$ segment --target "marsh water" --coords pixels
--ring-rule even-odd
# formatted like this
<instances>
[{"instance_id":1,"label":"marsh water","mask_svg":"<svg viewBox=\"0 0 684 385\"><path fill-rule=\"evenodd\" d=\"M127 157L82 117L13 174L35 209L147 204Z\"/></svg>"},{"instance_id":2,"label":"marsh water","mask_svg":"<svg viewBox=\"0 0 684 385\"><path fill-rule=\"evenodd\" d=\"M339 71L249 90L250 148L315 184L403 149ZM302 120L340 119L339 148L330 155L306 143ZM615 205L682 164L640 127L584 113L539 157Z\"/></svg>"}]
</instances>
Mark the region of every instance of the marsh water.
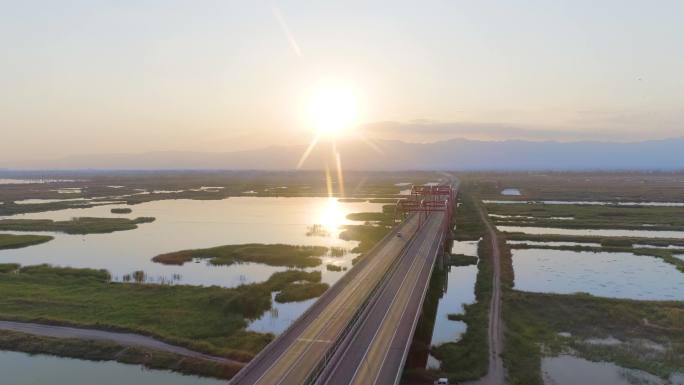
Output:
<instances>
[{"instance_id":1,"label":"marsh water","mask_svg":"<svg viewBox=\"0 0 684 385\"><path fill-rule=\"evenodd\" d=\"M382 210L382 204L359 202L344 203L328 198L273 198L237 197L221 200L171 200L155 201L132 206L112 205L17 215L8 218L68 220L73 217L121 217L132 218L144 216L155 217L155 222L139 225L138 229L102 234L74 235L59 233L44 233L55 237L53 241L25 248L0 251L0 263L14 262L26 265L45 263L61 266L83 267L109 270L115 280L138 270L145 271L150 282L173 282L195 285L213 285L232 287L246 283L265 281L272 273L288 269L254 263L235 264L228 266L213 266L202 259L179 266L165 265L153 262L151 258L158 254L187 249L204 248L228 244L255 243L275 243L337 247L351 250L357 243L338 239L342 224L356 223L346 219L346 215L353 212L377 212ZM323 281L332 284L345 273L325 270L325 264L332 264L349 267L355 254L346 253L340 257L325 256L322 266L308 270L321 270ZM324 236L307 236L307 229L314 224L321 224L328 233ZM129 214L112 214L110 210L116 207L129 207L134 211Z\"/></svg>"},{"instance_id":2,"label":"marsh water","mask_svg":"<svg viewBox=\"0 0 684 385\"><path fill-rule=\"evenodd\" d=\"M451 267L448 276L445 293L439 302L435 324L432 338L431 345L435 346L448 342L455 342L460 340L461 336L466 330L467 325L461 321L453 321L446 318L450 314L464 314L464 305L473 303L475 300L474 287L477 274L477 265L466 266Z\"/></svg>"},{"instance_id":3,"label":"marsh water","mask_svg":"<svg viewBox=\"0 0 684 385\"><path fill-rule=\"evenodd\" d=\"M501 191L501 195L510 196L520 196L521 194L520 190L516 188L507 188Z\"/></svg>"},{"instance_id":4,"label":"marsh water","mask_svg":"<svg viewBox=\"0 0 684 385\"><path fill-rule=\"evenodd\" d=\"M430 346L437 346L444 343L459 341L468 328L464 322L447 319L449 314L464 314L464 305L475 303L475 294L474 289L478 270L476 264L468 266L450 266L443 282L443 292L438 302L431 339ZM461 254L473 256L477 256L478 241L454 241L451 252L455 254ZM439 369L440 361L428 354L426 368Z\"/></svg>"},{"instance_id":5,"label":"marsh water","mask_svg":"<svg viewBox=\"0 0 684 385\"><path fill-rule=\"evenodd\" d=\"M264 333L271 333L278 335L282 333L314 303L317 298L313 298L308 300L296 302L282 303L275 302L275 295L278 293L272 293L272 306L270 310L266 312L259 318L249 323L247 329L252 331Z\"/></svg>"},{"instance_id":6,"label":"marsh water","mask_svg":"<svg viewBox=\"0 0 684 385\"><path fill-rule=\"evenodd\" d=\"M546 227L518 226L496 226L500 231L512 233L537 234L562 235L583 236L629 237L658 238L684 238L684 231L669 231L647 230L604 229L573 229Z\"/></svg>"},{"instance_id":7,"label":"marsh water","mask_svg":"<svg viewBox=\"0 0 684 385\"><path fill-rule=\"evenodd\" d=\"M512 249L515 278L515 288L523 291L566 294L584 292L597 296L645 300L684 300L684 275L672 265L652 256L643 256L630 253L594 252L581 252L566 250L528 249Z\"/></svg>"},{"instance_id":8,"label":"marsh water","mask_svg":"<svg viewBox=\"0 0 684 385\"><path fill-rule=\"evenodd\" d=\"M583 385L590 384L613 385L684 385L684 374L673 374L668 381L642 371L624 368L609 362L594 362L568 355L561 355L556 357L545 357L542 361L542 373L545 385Z\"/></svg>"},{"instance_id":9,"label":"marsh water","mask_svg":"<svg viewBox=\"0 0 684 385\"><path fill-rule=\"evenodd\" d=\"M554 241L541 241L519 240L507 240L507 243L511 245L522 245L535 246L558 247L573 247L577 246L582 247L601 247L601 243L585 242L576 242Z\"/></svg>"},{"instance_id":10,"label":"marsh water","mask_svg":"<svg viewBox=\"0 0 684 385\"><path fill-rule=\"evenodd\" d=\"M114 362L99 362L42 355L29 355L24 353L0 351L0 383L10 385L36 385L40 384L61 385L151 385L187 385L191 384L202 385L213 385L226 384L225 380L186 376L167 371L147 369L139 365L122 364Z\"/></svg>"},{"instance_id":11,"label":"marsh water","mask_svg":"<svg viewBox=\"0 0 684 385\"><path fill-rule=\"evenodd\" d=\"M137 229L104 234L73 235L41 232L55 237L53 241L25 248L0 251L0 262L14 262L26 265L45 263L61 266L83 267L109 270L115 280L137 270L145 270L149 282L156 282L233 287L241 284L265 281L272 273L288 269L256 263L243 263L226 266L213 266L202 260L195 261L179 266L169 266L153 262L151 258L158 254L185 249L203 248L227 244L254 243L275 243L337 247L352 250L358 243L338 239L344 224L358 223L346 219L347 214L357 212L382 212L382 205L364 202L339 202L335 199L323 198L273 198L239 197L220 200L171 200L155 201L132 206L112 205L17 215L8 218L68 220L73 217L117 217L134 218L143 216L156 217L154 222L140 225ZM20 353L0 352L0 371L3 381L19 385L42 383L78 385L83 384L217 384L226 382L185 376L166 371L143 370L138 366L108 362L102 363L45 356L30 356ZM279 334L304 312L316 299L284 304L273 302L273 307L248 326L249 330ZM356 254L347 251L343 256L324 256L322 266L306 269L322 271L322 281L333 285L346 271L329 271L324 267L329 263L349 269ZM307 236L308 229L315 224L321 224L327 233L322 236ZM130 214L111 214L111 208L127 207L133 210Z\"/></svg>"},{"instance_id":12,"label":"marsh water","mask_svg":"<svg viewBox=\"0 0 684 385\"><path fill-rule=\"evenodd\" d=\"M475 297L474 288L478 270L476 265L470 265L468 266L454 266L450 267L448 272L443 295L439 301L433 334L431 344L432 346L439 345L446 342L457 342L466 329L466 324L461 321L451 321L446 317L450 314L464 314L464 305L475 302ZM452 250L452 254L461 254L473 256L477 256L477 241L455 241Z\"/></svg>"}]
</instances>

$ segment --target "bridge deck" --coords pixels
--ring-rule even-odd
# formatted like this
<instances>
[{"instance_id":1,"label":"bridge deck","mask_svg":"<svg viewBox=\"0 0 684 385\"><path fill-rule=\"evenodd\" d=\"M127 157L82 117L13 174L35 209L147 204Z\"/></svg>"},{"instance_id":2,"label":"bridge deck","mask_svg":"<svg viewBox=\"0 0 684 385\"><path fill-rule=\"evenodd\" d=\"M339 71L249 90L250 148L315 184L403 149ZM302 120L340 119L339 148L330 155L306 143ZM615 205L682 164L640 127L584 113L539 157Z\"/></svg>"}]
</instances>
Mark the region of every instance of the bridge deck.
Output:
<instances>
[{"instance_id":1,"label":"bridge deck","mask_svg":"<svg viewBox=\"0 0 684 385\"><path fill-rule=\"evenodd\" d=\"M376 287L385 280L385 276L403 252L408 241L413 239L418 229L418 217L413 215L390 234L370 253L358 263L341 279L332 287L301 317L285 332L265 349L230 382L232 384L287 385L302 385L312 372L317 369L320 362L354 319ZM395 236L398 231L402 232L402 237Z\"/></svg>"},{"instance_id":2,"label":"bridge deck","mask_svg":"<svg viewBox=\"0 0 684 385\"><path fill-rule=\"evenodd\" d=\"M355 333L349 336L344 348L341 348L319 379L319 383L329 385L364 384L395 384L399 381L405 359L411 342L435 260L440 251L443 235L441 228L444 215L440 213L430 214L424 226L418 233L415 241L402 256L397 267L366 311L366 315L355 329Z\"/></svg>"}]
</instances>

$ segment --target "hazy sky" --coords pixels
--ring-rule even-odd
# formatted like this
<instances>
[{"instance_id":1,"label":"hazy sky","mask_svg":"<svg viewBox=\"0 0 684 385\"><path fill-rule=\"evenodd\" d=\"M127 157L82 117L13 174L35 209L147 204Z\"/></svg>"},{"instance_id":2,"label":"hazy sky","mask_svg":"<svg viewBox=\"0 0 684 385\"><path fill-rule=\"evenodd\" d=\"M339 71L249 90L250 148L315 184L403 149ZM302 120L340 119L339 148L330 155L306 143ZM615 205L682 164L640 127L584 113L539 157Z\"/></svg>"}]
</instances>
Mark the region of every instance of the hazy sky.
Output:
<instances>
[{"instance_id":1,"label":"hazy sky","mask_svg":"<svg viewBox=\"0 0 684 385\"><path fill-rule=\"evenodd\" d=\"M299 1L283 2L249 1L94 0L82 1L0 1L0 161L56 157L84 153L171 150L227 151L308 141L312 133L305 115L307 96L318 83L332 79L353 85L359 96L360 118L367 136L427 142L450 137L493 138L632 140L684 136L684 1L383 1Z\"/></svg>"}]
</instances>

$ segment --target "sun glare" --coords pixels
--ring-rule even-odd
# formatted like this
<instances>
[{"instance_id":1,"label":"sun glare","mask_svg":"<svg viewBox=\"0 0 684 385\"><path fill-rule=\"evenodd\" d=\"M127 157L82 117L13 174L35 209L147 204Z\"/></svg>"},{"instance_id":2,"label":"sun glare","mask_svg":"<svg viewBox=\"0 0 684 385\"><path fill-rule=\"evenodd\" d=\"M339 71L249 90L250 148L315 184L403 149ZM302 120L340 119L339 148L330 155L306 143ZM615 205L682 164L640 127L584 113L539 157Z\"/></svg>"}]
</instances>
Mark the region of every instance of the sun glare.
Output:
<instances>
[{"instance_id":1,"label":"sun glare","mask_svg":"<svg viewBox=\"0 0 684 385\"><path fill-rule=\"evenodd\" d=\"M352 88L339 86L323 87L313 94L309 106L309 115L311 123L319 136L336 138L346 131L354 128L357 123L358 113L357 98Z\"/></svg>"},{"instance_id":2,"label":"sun glare","mask_svg":"<svg viewBox=\"0 0 684 385\"><path fill-rule=\"evenodd\" d=\"M345 214L339 204L336 198L328 198L323 207L321 207L319 214L319 222L324 228L328 232L332 234L336 234L344 223L345 221Z\"/></svg>"}]
</instances>

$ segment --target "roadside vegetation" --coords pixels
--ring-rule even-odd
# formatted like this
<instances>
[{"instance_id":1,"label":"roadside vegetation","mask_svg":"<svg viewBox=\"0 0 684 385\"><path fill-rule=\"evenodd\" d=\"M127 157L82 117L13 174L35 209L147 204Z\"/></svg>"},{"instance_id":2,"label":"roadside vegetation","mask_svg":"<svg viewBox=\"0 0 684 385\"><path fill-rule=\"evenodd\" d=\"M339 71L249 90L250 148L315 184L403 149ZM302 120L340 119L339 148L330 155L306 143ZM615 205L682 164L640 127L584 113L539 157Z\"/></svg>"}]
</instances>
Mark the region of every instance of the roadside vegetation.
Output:
<instances>
[{"instance_id":1,"label":"roadside vegetation","mask_svg":"<svg viewBox=\"0 0 684 385\"><path fill-rule=\"evenodd\" d=\"M329 252L328 247L316 246L305 246L278 244L243 244L239 245L227 245L203 249L183 250L154 256L153 261L171 265L182 265L196 258L209 259L210 264L219 265L230 265L234 263L249 262L261 263L272 266L285 266L302 268L319 266L322 262L320 257Z\"/></svg>"},{"instance_id":2,"label":"roadside vegetation","mask_svg":"<svg viewBox=\"0 0 684 385\"><path fill-rule=\"evenodd\" d=\"M239 286L232 288L124 283L110 282L108 272L100 270L52 267L47 265L19 267L15 265L0 265L0 319L77 326L113 330L130 331L151 336L195 350L246 362L272 339L273 335L250 332L244 329L248 321L258 318L271 307L271 292L279 292L278 302L297 301L314 297L324 291L320 273L295 270L274 273L266 282Z\"/></svg>"},{"instance_id":3,"label":"roadside vegetation","mask_svg":"<svg viewBox=\"0 0 684 385\"><path fill-rule=\"evenodd\" d=\"M478 262L478 258L473 256L461 254L450 254L448 258L448 264L452 266L461 266L476 265Z\"/></svg>"},{"instance_id":4,"label":"roadside vegetation","mask_svg":"<svg viewBox=\"0 0 684 385\"><path fill-rule=\"evenodd\" d=\"M43 243L50 241L55 238L51 236L31 235L0 234L0 249L13 249L26 247Z\"/></svg>"},{"instance_id":5,"label":"roadside vegetation","mask_svg":"<svg viewBox=\"0 0 684 385\"><path fill-rule=\"evenodd\" d=\"M70 220L62 221L55 221L47 219L6 219L0 220L0 230L11 231L42 231L63 232L69 234L81 234L108 233L135 229L141 224L153 222L156 218L148 217L140 217L135 219L119 218L106 218L78 217Z\"/></svg>"}]
</instances>

